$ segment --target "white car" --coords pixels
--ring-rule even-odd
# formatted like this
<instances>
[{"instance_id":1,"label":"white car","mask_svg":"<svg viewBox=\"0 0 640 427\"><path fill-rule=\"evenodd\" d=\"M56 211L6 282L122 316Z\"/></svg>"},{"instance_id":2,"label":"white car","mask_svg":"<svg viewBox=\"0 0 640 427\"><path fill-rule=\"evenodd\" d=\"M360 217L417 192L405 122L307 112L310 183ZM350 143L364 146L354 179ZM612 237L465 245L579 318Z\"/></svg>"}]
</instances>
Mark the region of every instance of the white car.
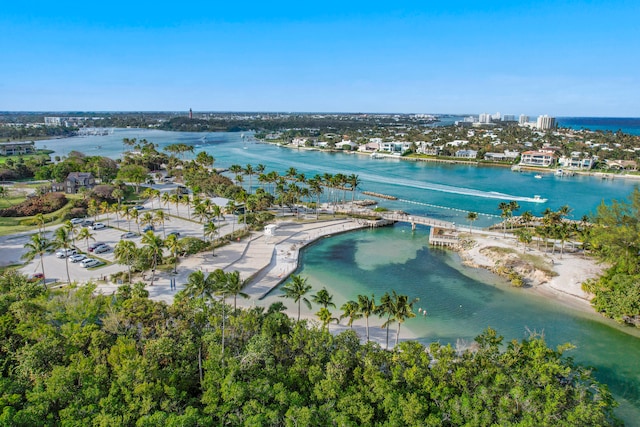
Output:
<instances>
[{"instance_id":1,"label":"white car","mask_svg":"<svg viewBox=\"0 0 640 427\"><path fill-rule=\"evenodd\" d=\"M84 268L88 268L97 266L101 264L101 262L95 259L91 258L87 258L81 262L81 266Z\"/></svg>"},{"instance_id":2,"label":"white car","mask_svg":"<svg viewBox=\"0 0 640 427\"><path fill-rule=\"evenodd\" d=\"M74 218L70 220L71 223L75 225L76 224L80 224L85 220L81 218Z\"/></svg>"},{"instance_id":3,"label":"white car","mask_svg":"<svg viewBox=\"0 0 640 427\"><path fill-rule=\"evenodd\" d=\"M77 263L82 261L86 259L87 258L85 255L81 254L70 255L69 260L73 263Z\"/></svg>"},{"instance_id":4,"label":"white car","mask_svg":"<svg viewBox=\"0 0 640 427\"><path fill-rule=\"evenodd\" d=\"M106 225L104 223L98 222L96 223L94 223L92 227L93 230L97 230L99 229L106 228Z\"/></svg>"},{"instance_id":5,"label":"white car","mask_svg":"<svg viewBox=\"0 0 640 427\"><path fill-rule=\"evenodd\" d=\"M93 252L96 254L107 252L111 250L111 247L107 245L103 245L95 248Z\"/></svg>"},{"instance_id":6,"label":"white car","mask_svg":"<svg viewBox=\"0 0 640 427\"><path fill-rule=\"evenodd\" d=\"M58 258L64 258L77 254L77 250L75 249L62 249L55 253Z\"/></svg>"}]
</instances>

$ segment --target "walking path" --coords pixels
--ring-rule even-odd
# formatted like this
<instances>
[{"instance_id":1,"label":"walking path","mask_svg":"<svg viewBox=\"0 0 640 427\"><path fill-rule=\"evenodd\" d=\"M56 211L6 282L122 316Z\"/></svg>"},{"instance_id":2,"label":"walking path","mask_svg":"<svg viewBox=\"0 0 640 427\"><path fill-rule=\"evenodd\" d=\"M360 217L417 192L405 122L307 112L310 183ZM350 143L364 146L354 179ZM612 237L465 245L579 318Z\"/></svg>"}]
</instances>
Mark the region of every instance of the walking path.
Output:
<instances>
[{"instance_id":1,"label":"walking path","mask_svg":"<svg viewBox=\"0 0 640 427\"><path fill-rule=\"evenodd\" d=\"M200 270L207 274L219 268L228 272L238 270L242 279L251 278L249 285L242 290L249 295L249 300L244 300L243 305L259 305L262 298L294 272L298 265L299 249L323 237L362 228L368 227L368 223L351 219L334 220L306 223L300 223L286 220L278 222L273 236L262 232L253 232L250 238L239 241L235 241L215 250L215 256L210 252L188 256L179 263L177 275L170 272L157 274L153 286L147 286L150 298L171 303L176 292L182 289L193 271ZM110 294L116 291L118 285L113 283L99 284L99 292ZM171 279L175 279L176 289L171 289Z\"/></svg>"}]
</instances>

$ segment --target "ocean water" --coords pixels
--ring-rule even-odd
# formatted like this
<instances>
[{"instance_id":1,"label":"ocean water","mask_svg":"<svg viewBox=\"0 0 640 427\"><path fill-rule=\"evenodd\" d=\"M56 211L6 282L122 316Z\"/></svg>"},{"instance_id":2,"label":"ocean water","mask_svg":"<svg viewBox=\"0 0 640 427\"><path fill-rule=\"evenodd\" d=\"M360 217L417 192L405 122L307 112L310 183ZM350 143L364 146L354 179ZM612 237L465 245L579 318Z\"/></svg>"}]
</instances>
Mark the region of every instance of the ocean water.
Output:
<instances>
[{"instance_id":1,"label":"ocean water","mask_svg":"<svg viewBox=\"0 0 640 427\"><path fill-rule=\"evenodd\" d=\"M640 118L619 118L597 117L560 117L556 119L560 126L578 130L581 129L608 131L615 132L620 131L634 135L640 135Z\"/></svg>"},{"instance_id":2,"label":"ocean water","mask_svg":"<svg viewBox=\"0 0 640 427\"><path fill-rule=\"evenodd\" d=\"M427 241L428 229L420 227L413 233L409 226L398 225L387 228L350 233L322 240L302 252L299 271L317 289L326 286L335 296L337 306L359 294L374 294L378 296L391 289L421 299L418 306L426 308L430 315L409 320L406 325L424 344L436 340L447 343L469 342L487 327L495 328L506 340L521 339L531 332L543 333L550 346L570 341L577 348L567 354L597 369L596 377L608 385L622 405L618 411L628 425L637 425L640 416L640 339L625 329L596 315L580 312L522 290L513 289L487 272L462 267L454 254L429 247ZM120 156L122 152L122 138L143 138L158 144L162 148L171 143L181 142L196 145L196 152L205 151L215 156L215 167L227 167L233 164L262 164L283 174L291 166L309 177L315 174L332 173L356 174L362 182L360 189L398 196L398 201L381 201L381 205L416 215L426 215L466 224L467 211L480 212L480 219L473 225L487 225L499 221L497 205L502 201L518 200L522 211L529 210L536 214L568 204L573 218L592 213L600 203L627 197L636 185L636 181L620 179L604 180L592 176L556 177L550 173L536 180L531 172L515 173L506 168L412 162L395 159L375 160L365 156L290 149L244 141L238 133L197 134L129 129L115 131L114 135L41 141L35 145L55 150L54 155L66 155L73 149L93 155ZM536 194L549 200L545 203L527 201ZM253 186L259 185L255 176Z\"/></svg>"}]
</instances>

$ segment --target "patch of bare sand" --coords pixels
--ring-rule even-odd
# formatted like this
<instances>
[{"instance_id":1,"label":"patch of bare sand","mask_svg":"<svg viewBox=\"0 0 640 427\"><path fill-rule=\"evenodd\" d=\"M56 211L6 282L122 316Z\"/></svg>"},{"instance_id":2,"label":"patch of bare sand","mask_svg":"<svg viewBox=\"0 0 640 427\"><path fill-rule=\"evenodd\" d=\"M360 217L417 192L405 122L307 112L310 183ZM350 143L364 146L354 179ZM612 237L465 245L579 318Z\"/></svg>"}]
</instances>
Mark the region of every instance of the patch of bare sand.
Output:
<instances>
[{"instance_id":1,"label":"patch of bare sand","mask_svg":"<svg viewBox=\"0 0 640 427\"><path fill-rule=\"evenodd\" d=\"M593 296L584 291L581 286L585 281L599 277L606 267L592 258L586 257L579 253L565 253L561 255L556 249L555 253L545 252L543 248L537 249L536 245L532 245L523 253L522 245L512 236L503 237L502 234L491 232L467 236L467 243L464 248L460 250L460 255L466 265L479 268L483 268L495 271L497 266L508 264L525 279L526 284L530 290L541 295L555 299L566 305L585 310L592 311L589 301ZM532 255L540 260L537 266L522 258L521 254ZM492 248L503 248L507 251L497 249Z\"/></svg>"}]
</instances>

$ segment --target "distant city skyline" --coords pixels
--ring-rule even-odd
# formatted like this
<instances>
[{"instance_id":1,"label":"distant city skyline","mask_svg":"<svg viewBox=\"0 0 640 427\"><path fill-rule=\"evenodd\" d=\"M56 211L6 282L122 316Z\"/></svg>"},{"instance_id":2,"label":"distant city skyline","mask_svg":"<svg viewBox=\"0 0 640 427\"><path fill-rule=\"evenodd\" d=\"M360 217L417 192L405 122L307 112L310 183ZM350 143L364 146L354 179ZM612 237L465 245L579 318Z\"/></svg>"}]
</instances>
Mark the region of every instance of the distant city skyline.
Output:
<instances>
[{"instance_id":1,"label":"distant city skyline","mask_svg":"<svg viewBox=\"0 0 640 427\"><path fill-rule=\"evenodd\" d=\"M4 36L0 40L4 66L0 68L0 111L145 111L242 112L311 112L475 114L491 111L511 115L548 116L640 117L640 59L635 54L640 37L636 20L640 10L638 2L617 0L606 2L552 0L526 4L473 2L324 2L320 4L282 3L191 2L178 4L114 1L104 5L81 2L7 2L0 15Z\"/></svg>"}]
</instances>

